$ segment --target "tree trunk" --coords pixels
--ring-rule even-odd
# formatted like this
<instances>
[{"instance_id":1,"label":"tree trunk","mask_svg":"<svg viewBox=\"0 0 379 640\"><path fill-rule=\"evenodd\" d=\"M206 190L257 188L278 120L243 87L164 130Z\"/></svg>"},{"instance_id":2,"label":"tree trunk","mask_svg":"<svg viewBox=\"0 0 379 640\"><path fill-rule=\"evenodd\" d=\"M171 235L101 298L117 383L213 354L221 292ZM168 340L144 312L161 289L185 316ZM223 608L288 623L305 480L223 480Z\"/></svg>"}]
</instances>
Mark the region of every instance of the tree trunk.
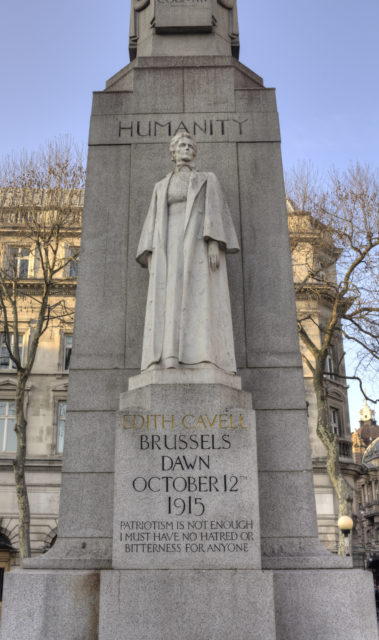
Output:
<instances>
[{"instance_id":1,"label":"tree trunk","mask_svg":"<svg viewBox=\"0 0 379 640\"><path fill-rule=\"evenodd\" d=\"M327 460L326 465L328 474L338 499L338 514L340 518L343 515L351 516L353 499L352 490L346 481L343 476L339 458L339 449L338 438L330 429L329 424L327 398L324 385L324 362L317 363L313 378L313 382L317 403L317 434L327 451ZM343 535L339 533L338 555L344 555L345 551Z\"/></svg>"},{"instance_id":2,"label":"tree trunk","mask_svg":"<svg viewBox=\"0 0 379 640\"><path fill-rule=\"evenodd\" d=\"M27 423L24 410L26 381L28 380L23 373L19 371L17 375L17 385L15 403L16 424L15 429L17 437L17 446L16 457L14 461L14 470L19 517L19 540L20 562L22 567L24 559L30 557L31 553L30 542L30 513L28 496L25 475L26 445L26 433Z\"/></svg>"}]
</instances>

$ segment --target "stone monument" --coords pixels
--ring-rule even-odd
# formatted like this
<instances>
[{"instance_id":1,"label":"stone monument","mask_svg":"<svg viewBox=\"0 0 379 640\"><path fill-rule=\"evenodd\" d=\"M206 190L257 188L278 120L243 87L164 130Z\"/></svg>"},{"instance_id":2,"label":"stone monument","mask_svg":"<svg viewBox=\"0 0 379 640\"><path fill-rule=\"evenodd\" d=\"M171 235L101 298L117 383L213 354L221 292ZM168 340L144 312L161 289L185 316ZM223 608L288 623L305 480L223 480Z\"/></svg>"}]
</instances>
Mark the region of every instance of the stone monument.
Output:
<instances>
[{"instance_id":1,"label":"stone monument","mask_svg":"<svg viewBox=\"0 0 379 640\"><path fill-rule=\"evenodd\" d=\"M350 559L331 556L318 542L311 462L288 237L279 130L274 91L264 87L262 79L240 63L236 0L132 0L130 34L131 63L109 80L104 91L94 94L89 143L88 170L72 366L70 373L68 408L58 539L51 551L6 576L1 640L105 640L186 639L227 640L344 640L346 635L362 640L377 639L375 608L371 574L351 568ZM172 173L169 142L177 168Z\"/></svg>"}]
</instances>

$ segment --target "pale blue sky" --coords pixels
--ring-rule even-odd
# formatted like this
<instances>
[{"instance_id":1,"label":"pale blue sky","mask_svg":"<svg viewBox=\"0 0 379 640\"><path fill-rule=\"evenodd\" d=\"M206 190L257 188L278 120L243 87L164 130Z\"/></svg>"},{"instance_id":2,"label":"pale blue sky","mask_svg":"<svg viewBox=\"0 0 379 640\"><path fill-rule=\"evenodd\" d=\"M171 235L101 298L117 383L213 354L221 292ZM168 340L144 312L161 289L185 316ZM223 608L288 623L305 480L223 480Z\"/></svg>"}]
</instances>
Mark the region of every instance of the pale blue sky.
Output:
<instances>
[{"instance_id":1,"label":"pale blue sky","mask_svg":"<svg viewBox=\"0 0 379 640\"><path fill-rule=\"evenodd\" d=\"M308 159L323 170L332 164L342 169L357 160L378 166L379 128L379 0L239 0L241 51L240 60L264 78L266 87L276 87L282 134L284 167L289 168L299 160ZM0 42L1 76L0 125L0 154L36 147L59 134L69 133L80 143L86 144L91 104L91 91L103 89L107 79L128 63L128 32L130 0L64 0L59 2L48 0L3 0L0 15L2 30ZM358 400L352 409L351 418L352 426L357 423Z\"/></svg>"}]
</instances>

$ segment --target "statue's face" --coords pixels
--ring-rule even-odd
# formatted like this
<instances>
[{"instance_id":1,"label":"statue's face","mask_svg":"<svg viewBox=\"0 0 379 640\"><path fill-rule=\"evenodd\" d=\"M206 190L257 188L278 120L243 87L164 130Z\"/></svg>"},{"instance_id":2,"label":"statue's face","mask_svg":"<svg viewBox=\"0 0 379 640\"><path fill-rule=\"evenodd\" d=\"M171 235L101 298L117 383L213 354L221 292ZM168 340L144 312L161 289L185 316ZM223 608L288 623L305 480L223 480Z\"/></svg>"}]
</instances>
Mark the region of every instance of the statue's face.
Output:
<instances>
[{"instance_id":1,"label":"statue's face","mask_svg":"<svg viewBox=\"0 0 379 640\"><path fill-rule=\"evenodd\" d=\"M181 164L185 163L189 163L193 161L196 155L194 146L189 138L183 138L178 141L176 146L175 153L175 160L176 164L181 163Z\"/></svg>"}]
</instances>

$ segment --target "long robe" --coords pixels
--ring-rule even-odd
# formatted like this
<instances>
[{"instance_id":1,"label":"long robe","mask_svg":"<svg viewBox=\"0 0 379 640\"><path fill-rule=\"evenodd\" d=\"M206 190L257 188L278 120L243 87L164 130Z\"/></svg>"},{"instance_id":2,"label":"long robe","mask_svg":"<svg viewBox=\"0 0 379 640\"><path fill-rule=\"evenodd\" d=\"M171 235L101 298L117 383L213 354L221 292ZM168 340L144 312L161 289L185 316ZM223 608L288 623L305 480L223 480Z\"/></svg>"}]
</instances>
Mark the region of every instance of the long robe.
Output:
<instances>
[{"instance_id":1,"label":"long robe","mask_svg":"<svg viewBox=\"0 0 379 640\"><path fill-rule=\"evenodd\" d=\"M179 351L177 355L179 362L184 365L195 365L201 363L210 363L230 373L236 371L233 334L225 252L238 252L239 246L230 212L218 180L213 173L192 171L185 206L183 238L183 279L181 300L177 309L179 328ZM137 252L137 261L144 267L148 267L148 256L152 253L146 311L141 370L161 361L164 336L167 287L167 277L168 189L172 172L155 185L148 213L143 227ZM216 240L220 248L220 266L214 272L210 269L208 258L208 240Z\"/></svg>"}]
</instances>

